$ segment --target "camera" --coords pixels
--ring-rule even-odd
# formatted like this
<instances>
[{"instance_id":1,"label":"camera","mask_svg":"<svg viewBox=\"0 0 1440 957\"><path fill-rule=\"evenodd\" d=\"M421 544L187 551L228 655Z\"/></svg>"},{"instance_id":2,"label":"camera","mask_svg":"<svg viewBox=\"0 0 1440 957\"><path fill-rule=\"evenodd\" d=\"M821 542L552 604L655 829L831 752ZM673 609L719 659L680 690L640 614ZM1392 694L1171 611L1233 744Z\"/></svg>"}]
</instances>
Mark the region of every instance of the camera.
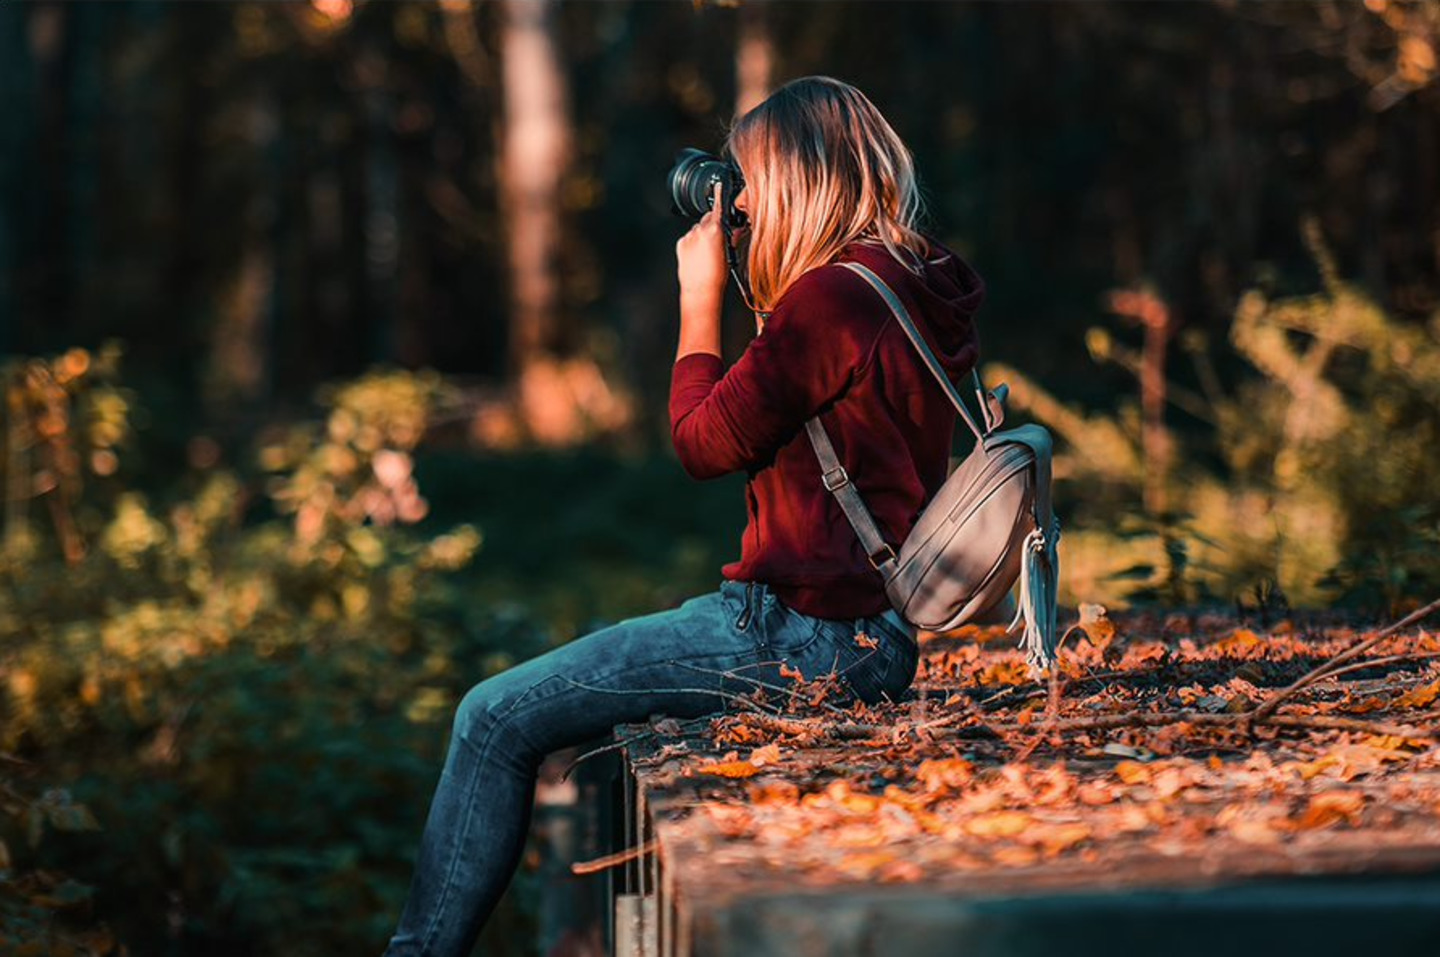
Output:
<instances>
[{"instance_id":1,"label":"camera","mask_svg":"<svg viewBox=\"0 0 1440 957\"><path fill-rule=\"evenodd\" d=\"M691 219L699 219L712 207L714 183L721 183L723 207L721 215L722 223L727 233L748 224L746 213L735 208L734 200L745 184L738 165L698 149L687 147L677 153L675 162L668 175L668 183L672 201L672 213Z\"/></svg>"}]
</instances>

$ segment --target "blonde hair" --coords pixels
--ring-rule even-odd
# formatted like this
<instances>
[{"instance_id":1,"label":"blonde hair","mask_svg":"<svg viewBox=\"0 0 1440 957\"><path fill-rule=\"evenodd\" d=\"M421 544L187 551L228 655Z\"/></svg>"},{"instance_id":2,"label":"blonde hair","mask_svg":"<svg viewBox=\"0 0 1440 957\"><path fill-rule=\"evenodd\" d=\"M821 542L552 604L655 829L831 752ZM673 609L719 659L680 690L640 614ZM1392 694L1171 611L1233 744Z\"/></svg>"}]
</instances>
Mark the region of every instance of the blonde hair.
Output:
<instances>
[{"instance_id":1,"label":"blonde hair","mask_svg":"<svg viewBox=\"0 0 1440 957\"><path fill-rule=\"evenodd\" d=\"M785 84L735 122L725 140L725 150L740 167L745 179L750 226L747 270L753 306L767 313L804 272L832 261L844 246L857 239L878 241L901 263L917 274L924 268L918 259L910 260L899 251L904 248L923 259L930 247L917 227L924 209L917 185L911 153L871 101L855 87L828 76L806 76Z\"/></svg>"}]
</instances>

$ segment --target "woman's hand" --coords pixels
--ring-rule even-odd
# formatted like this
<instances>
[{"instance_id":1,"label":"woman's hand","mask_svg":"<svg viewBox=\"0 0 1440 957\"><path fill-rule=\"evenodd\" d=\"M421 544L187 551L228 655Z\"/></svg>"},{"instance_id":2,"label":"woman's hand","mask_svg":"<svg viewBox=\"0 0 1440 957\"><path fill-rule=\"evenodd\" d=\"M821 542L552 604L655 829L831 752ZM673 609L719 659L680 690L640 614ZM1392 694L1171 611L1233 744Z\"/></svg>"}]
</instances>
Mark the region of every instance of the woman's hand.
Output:
<instances>
[{"instance_id":1,"label":"woman's hand","mask_svg":"<svg viewBox=\"0 0 1440 957\"><path fill-rule=\"evenodd\" d=\"M721 221L722 186L718 181L714 187L712 207L676 243L677 270L682 301L719 305L722 300L727 274L725 236Z\"/></svg>"},{"instance_id":2,"label":"woman's hand","mask_svg":"<svg viewBox=\"0 0 1440 957\"><path fill-rule=\"evenodd\" d=\"M680 333L676 361L690 353L701 352L721 356L720 322L727 266L725 254L725 239L720 217L721 186L717 182L711 208L676 244L677 268L681 288L680 299Z\"/></svg>"}]
</instances>

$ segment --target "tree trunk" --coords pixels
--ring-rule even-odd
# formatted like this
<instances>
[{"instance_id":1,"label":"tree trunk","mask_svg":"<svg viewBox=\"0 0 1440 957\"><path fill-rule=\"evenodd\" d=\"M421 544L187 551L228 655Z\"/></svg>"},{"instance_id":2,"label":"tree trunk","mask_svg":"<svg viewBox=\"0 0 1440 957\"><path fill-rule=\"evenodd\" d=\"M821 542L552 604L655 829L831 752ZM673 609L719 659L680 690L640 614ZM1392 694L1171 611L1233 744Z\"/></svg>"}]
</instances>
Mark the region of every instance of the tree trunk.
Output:
<instances>
[{"instance_id":1,"label":"tree trunk","mask_svg":"<svg viewBox=\"0 0 1440 957\"><path fill-rule=\"evenodd\" d=\"M553 0L505 0L502 19L505 126L501 147L500 202L505 216L511 281L511 306L509 355L512 373L519 374L539 356L555 350L559 337L559 286L556 268L561 238L560 189L571 146L564 77L553 32Z\"/></svg>"},{"instance_id":2,"label":"tree trunk","mask_svg":"<svg viewBox=\"0 0 1440 957\"><path fill-rule=\"evenodd\" d=\"M736 118L742 116L765 99L770 94L774 68L774 49L766 6L760 3L747 3L739 10L739 34L736 53Z\"/></svg>"},{"instance_id":3,"label":"tree trunk","mask_svg":"<svg viewBox=\"0 0 1440 957\"><path fill-rule=\"evenodd\" d=\"M627 424L630 417L629 402L610 387L592 357L561 358L566 342L560 279L562 236L563 183L573 144L565 76L556 42L553 0L505 0L502 9L504 127L499 175L500 204L507 234L510 275L509 370L518 388L517 412L525 432L544 445L567 445L582 440L592 428L611 430Z\"/></svg>"}]
</instances>

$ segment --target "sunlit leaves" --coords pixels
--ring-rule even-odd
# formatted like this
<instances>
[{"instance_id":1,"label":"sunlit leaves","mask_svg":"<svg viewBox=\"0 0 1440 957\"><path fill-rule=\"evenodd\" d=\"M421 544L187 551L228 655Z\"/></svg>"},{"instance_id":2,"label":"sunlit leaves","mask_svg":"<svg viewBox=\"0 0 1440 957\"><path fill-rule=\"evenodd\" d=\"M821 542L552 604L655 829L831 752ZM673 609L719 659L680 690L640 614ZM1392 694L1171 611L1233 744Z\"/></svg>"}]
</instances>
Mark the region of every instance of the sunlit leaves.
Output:
<instances>
[{"instance_id":1,"label":"sunlit leaves","mask_svg":"<svg viewBox=\"0 0 1440 957\"><path fill-rule=\"evenodd\" d=\"M742 712L709 723L713 742L744 742L751 748L749 761L732 751L717 759L697 740L672 755L684 770L679 779L698 783L705 814L673 824L671 853L684 853L687 840L726 840L735 861L754 859L815 887L851 881L917 882L952 874L1040 868L1061 859L1123 878L1125 861L1203 860L1218 873L1242 860L1244 869L1291 873L1311 850L1403 846L1440 854L1426 836L1440 812L1440 756L1435 740L1420 733L1371 734L1363 721L1330 718L1349 692L1328 678L1288 698L1274 726L1259 734L1245 726L1245 716L1318 659L1335 655L1359 641L1351 629L1321 635L1283 622L1268 630L1237 628L1232 620L1208 623L1207 633L1157 638L1146 616L1130 616L1122 626L1091 605L1081 615L1113 655L1107 662L1089 641L1076 645L1075 656L1107 671L1069 662L1055 730L1047 731L1044 685L998 681L1019 655L1008 643L978 642L985 629L930 636L922 646L920 700L839 714L794 708L781 718ZM1410 675L1404 690L1369 695L1377 723L1427 714L1433 703L1435 635L1393 636L1367 649L1381 668L1427 669L1425 681ZM757 760L773 746L784 758L778 763ZM1375 680L1341 675L1359 685Z\"/></svg>"}]
</instances>

